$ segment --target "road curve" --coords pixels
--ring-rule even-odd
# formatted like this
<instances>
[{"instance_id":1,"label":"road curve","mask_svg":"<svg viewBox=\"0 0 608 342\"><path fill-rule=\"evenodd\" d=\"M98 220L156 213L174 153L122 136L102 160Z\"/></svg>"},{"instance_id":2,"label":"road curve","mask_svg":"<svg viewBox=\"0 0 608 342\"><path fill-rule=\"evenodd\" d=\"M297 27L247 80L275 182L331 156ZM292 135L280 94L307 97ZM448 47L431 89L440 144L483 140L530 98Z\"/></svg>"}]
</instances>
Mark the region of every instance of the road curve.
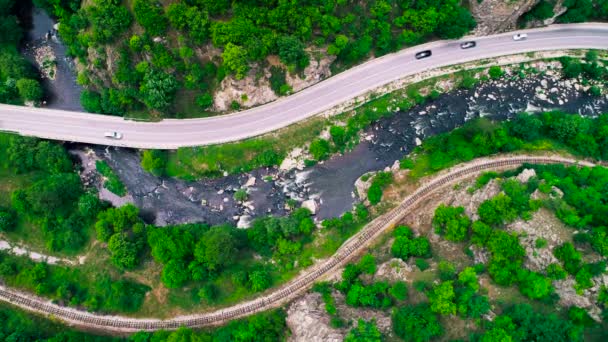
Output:
<instances>
[{"instance_id":1,"label":"road curve","mask_svg":"<svg viewBox=\"0 0 608 342\"><path fill-rule=\"evenodd\" d=\"M318 114L388 83L427 70L481 59L534 51L583 48L606 49L608 45L608 24L573 24L569 25L557 25L542 29L526 30L529 36L525 41L513 41L511 33L463 39L476 39L477 47L470 49L460 49L460 41L439 41L410 48L372 60L321 82L295 94L265 105L233 114L207 118L175 120L169 119L154 123L130 121L117 117L56 110L0 105L0 130L11 131L26 135L49 139L150 149L175 149L181 147L213 144L234 141L267 133ZM415 52L432 48L432 57L420 60L413 58ZM111 140L104 137L104 132L118 131L124 134L123 140Z\"/></svg>"},{"instance_id":2,"label":"road curve","mask_svg":"<svg viewBox=\"0 0 608 342\"><path fill-rule=\"evenodd\" d=\"M423 199L435 191L455 182L487 170L499 170L517 167L524 163L549 164L559 163L572 165L595 166L590 163L554 156L514 156L477 160L452 169L432 179L403 200L401 204L386 214L375 219L343 244L334 255L325 261L306 270L290 282L262 296L243 303L216 311L177 317L165 320L155 319L141 319L116 316L105 316L60 306L43 299L0 285L0 300L11 303L26 310L46 315L51 315L68 323L85 329L117 333L125 333L143 330L150 331L162 329L169 330L185 326L195 328L221 324L234 319L250 315L265 310L281 306L301 295L315 283L330 275L361 252L383 233L390 230L397 224Z\"/></svg>"}]
</instances>

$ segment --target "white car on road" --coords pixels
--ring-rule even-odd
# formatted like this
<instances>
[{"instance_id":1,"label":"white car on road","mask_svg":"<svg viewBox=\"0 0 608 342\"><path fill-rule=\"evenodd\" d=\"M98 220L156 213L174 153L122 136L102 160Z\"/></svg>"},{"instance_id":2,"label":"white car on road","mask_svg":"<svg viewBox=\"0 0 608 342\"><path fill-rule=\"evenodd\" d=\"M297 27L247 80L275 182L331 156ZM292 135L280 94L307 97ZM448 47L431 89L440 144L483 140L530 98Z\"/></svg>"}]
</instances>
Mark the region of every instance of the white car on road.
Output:
<instances>
[{"instance_id":1,"label":"white car on road","mask_svg":"<svg viewBox=\"0 0 608 342\"><path fill-rule=\"evenodd\" d=\"M109 132L105 132L104 135L107 138L111 139L118 140L122 139L123 135L122 133L116 131L113 131Z\"/></svg>"},{"instance_id":2,"label":"white car on road","mask_svg":"<svg viewBox=\"0 0 608 342\"><path fill-rule=\"evenodd\" d=\"M521 33L513 35L513 40L518 41L527 39L528 35L525 33Z\"/></svg>"}]
</instances>

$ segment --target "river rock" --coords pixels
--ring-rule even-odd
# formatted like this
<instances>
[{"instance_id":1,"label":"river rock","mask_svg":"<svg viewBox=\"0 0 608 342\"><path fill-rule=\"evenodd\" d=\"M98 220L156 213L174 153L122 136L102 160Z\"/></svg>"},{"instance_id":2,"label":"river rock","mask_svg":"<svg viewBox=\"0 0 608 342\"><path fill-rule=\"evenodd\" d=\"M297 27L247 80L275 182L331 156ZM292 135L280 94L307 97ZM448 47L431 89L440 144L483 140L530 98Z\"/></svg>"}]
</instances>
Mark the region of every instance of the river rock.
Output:
<instances>
[{"instance_id":1,"label":"river rock","mask_svg":"<svg viewBox=\"0 0 608 342\"><path fill-rule=\"evenodd\" d=\"M371 186L371 182L373 178L373 172L369 172L364 174L355 181L355 187L360 200L364 202L367 198L367 192L370 186ZM367 179L368 180L363 180L363 179Z\"/></svg>"},{"instance_id":2,"label":"river rock","mask_svg":"<svg viewBox=\"0 0 608 342\"><path fill-rule=\"evenodd\" d=\"M256 181L256 177L251 176L244 185L244 187L250 187L254 186Z\"/></svg>"},{"instance_id":3,"label":"river rock","mask_svg":"<svg viewBox=\"0 0 608 342\"><path fill-rule=\"evenodd\" d=\"M241 229L245 229L250 227L251 221L251 216L249 215L243 215L239 217L237 223L237 228Z\"/></svg>"},{"instance_id":4,"label":"river rock","mask_svg":"<svg viewBox=\"0 0 608 342\"><path fill-rule=\"evenodd\" d=\"M314 199L310 199L303 202L302 201L301 207L304 208L308 209L313 215L317 212L318 208L318 206L315 200Z\"/></svg>"}]
</instances>

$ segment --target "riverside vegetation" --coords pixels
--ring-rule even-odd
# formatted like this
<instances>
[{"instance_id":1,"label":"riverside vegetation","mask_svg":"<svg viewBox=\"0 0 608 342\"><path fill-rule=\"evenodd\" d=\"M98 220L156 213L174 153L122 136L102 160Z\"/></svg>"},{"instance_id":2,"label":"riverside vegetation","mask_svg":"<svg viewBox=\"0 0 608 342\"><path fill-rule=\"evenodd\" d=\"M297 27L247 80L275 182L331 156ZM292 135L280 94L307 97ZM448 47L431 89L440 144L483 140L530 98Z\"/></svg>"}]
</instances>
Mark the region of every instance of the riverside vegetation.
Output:
<instances>
[{"instance_id":1,"label":"riverside vegetation","mask_svg":"<svg viewBox=\"0 0 608 342\"><path fill-rule=\"evenodd\" d=\"M178 149L171 152L159 152L164 156L157 165L165 175L191 180L203 177L219 177L225 172L232 173L246 172L261 167L271 167L280 164L292 149L303 146L308 152L307 166L329 158L334 154L351 150L359 141L361 132L380 119L391 117L401 111L406 111L414 106L436 98L441 94L434 88L437 82L447 79L454 81L456 88L471 89L478 83L492 79L509 77L516 78L534 77L536 71L524 65L510 66L514 71L507 77L501 67L482 68L457 72L453 75L431 79L418 83L382 96L372 96L371 100L359 106L352 111L346 112L329 119L316 118L286 128L276 133L227 144ZM562 57L557 60L562 64L561 73L564 79L578 80L584 85L590 86L588 92L593 96L603 96L603 85L607 82L606 55L597 51L588 51L583 58ZM330 136L326 138L319 137L325 129ZM431 88L424 96L420 94L423 88ZM145 164L144 169L150 169Z\"/></svg>"},{"instance_id":2,"label":"riverside vegetation","mask_svg":"<svg viewBox=\"0 0 608 342\"><path fill-rule=\"evenodd\" d=\"M0 102L9 104L22 105L26 103L39 104L43 97L44 93L35 70L20 54L18 48L20 42L24 35L24 31L19 22L17 15L22 5L12 0L2 1L0 8L0 43Z\"/></svg>"}]
</instances>

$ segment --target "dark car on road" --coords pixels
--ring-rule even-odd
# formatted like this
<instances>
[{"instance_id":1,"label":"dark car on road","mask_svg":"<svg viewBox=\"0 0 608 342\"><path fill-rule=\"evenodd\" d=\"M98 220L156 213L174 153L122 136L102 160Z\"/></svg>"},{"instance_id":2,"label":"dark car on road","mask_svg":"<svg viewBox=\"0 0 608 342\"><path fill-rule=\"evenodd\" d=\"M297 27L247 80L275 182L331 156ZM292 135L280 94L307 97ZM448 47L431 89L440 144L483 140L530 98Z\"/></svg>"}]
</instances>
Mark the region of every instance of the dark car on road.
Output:
<instances>
[{"instance_id":1,"label":"dark car on road","mask_svg":"<svg viewBox=\"0 0 608 342\"><path fill-rule=\"evenodd\" d=\"M431 50L423 50L425 51L421 51L415 54L415 58L417 59L421 59L426 58L431 56L432 54Z\"/></svg>"}]
</instances>

